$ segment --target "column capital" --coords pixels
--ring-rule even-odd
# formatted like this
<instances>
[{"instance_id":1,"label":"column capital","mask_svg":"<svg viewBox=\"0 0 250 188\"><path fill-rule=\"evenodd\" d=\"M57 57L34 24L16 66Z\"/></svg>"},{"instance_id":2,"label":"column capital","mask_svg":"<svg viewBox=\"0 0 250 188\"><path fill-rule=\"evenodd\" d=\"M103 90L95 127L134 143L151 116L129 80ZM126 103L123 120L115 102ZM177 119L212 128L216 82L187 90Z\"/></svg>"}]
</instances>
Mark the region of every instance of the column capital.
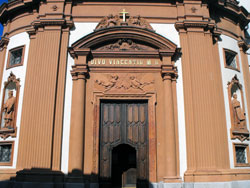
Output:
<instances>
[{"instance_id":1,"label":"column capital","mask_svg":"<svg viewBox=\"0 0 250 188\"><path fill-rule=\"evenodd\" d=\"M82 79L86 80L89 74L88 68L87 64L83 64L85 65L74 65L73 64L71 73L72 77L72 80L77 80Z\"/></svg>"},{"instance_id":2,"label":"column capital","mask_svg":"<svg viewBox=\"0 0 250 188\"><path fill-rule=\"evenodd\" d=\"M214 32L212 31L216 28L216 24L212 21L200 20L185 20L183 21L178 21L175 23L175 27L177 31L182 32L190 31L195 32L200 32L211 31L212 34Z\"/></svg>"},{"instance_id":3,"label":"column capital","mask_svg":"<svg viewBox=\"0 0 250 188\"><path fill-rule=\"evenodd\" d=\"M6 48L7 48L7 46L9 42L9 38L5 37L2 37L0 41L0 51L1 51Z\"/></svg>"},{"instance_id":4,"label":"column capital","mask_svg":"<svg viewBox=\"0 0 250 188\"><path fill-rule=\"evenodd\" d=\"M240 40L239 42L238 40L238 45L241 51L242 50L244 52L246 52L250 47L249 43L248 45L246 41L247 40Z\"/></svg>"},{"instance_id":5,"label":"column capital","mask_svg":"<svg viewBox=\"0 0 250 188\"><path fill-rule=\"evenodd\" d=\"M163 81L165 80L169 80L174 81L178 78L178 74L177 67L173 65L162 65L162 69L161 72L163 80Z\"/></svg>"}]
</instances>

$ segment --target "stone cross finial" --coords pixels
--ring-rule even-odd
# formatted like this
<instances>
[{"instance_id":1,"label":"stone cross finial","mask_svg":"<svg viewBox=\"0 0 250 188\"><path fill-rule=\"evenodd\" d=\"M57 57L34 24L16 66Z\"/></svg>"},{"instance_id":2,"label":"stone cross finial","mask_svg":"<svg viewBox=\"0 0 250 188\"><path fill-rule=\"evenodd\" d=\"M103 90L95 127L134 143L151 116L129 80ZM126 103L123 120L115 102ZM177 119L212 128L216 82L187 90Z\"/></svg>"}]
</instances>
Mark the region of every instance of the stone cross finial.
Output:
<instances>
[{"instance_id":1,"label":"stone cross finial","mask_svg":"<svg viewBox=\"0 0 250 188\"><path fill-rule=\"evenodd\" d=\"M119 13L122 14L123 20L123 22L126 22L126 14L130 13L128 12L126 12L124 8L122 12Z\"/></svg>"}]
</instances>

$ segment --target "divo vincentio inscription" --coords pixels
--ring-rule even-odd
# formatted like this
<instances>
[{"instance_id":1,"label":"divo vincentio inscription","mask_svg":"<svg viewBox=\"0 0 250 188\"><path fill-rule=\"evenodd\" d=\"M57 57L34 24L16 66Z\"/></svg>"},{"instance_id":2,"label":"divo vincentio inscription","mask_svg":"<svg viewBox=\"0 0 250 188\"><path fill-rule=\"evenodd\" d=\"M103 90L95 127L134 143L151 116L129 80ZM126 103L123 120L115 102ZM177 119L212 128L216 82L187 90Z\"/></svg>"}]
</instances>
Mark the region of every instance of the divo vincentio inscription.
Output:
<instances>
[{"instance_id":1,"label":"divo vincentio inscription","mask_svg":"<svg viewBox=\"0 0 250 188\"><path fill-rule=\"evenodd\" d=\"M146 59L103 59L99 58L101 59L94 59L90 61L90 65L97 65L102 66L100 65L107 66L155 66L160 65L159 61L158 60Z\"/></svg>"}]
</instances>

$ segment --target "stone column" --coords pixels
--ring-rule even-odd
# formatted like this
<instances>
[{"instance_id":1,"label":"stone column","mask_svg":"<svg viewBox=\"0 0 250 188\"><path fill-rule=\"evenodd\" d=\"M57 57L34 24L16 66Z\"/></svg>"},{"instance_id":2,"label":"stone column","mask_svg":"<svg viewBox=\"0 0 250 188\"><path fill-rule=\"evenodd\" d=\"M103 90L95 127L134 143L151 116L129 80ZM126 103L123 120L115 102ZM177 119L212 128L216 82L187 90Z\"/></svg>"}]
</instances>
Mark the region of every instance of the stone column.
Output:
<instances>
[{"instance_id":1,"label":"stone column","mask_svg":"<svg viewBox=\"0 0 250 188\"><path fill-rule=\"evenodd\" d=\"M70 136L69 157L69 173L71 173L77 175L82 175L83 173L84 149L84 143L85 121L85 104L86 82L86 78L88 74L87 65L87 53L82 56L76 58L76 62L71 73L73 78L73 85L71 118Z\"/></svg>"},{"instance_id":2,"label":"stone column","mask_svg":"<svg viewBox=\"0 0 250 188\"><path fill-rule=\"evenodd\" d=\"M171 84L173 84L172 80L177 76L177 72L175 67L174 66L171 62L171 57L167 57L169 58L163 58L162 75L163 79L164 91L164 112L165 134L165 174L164 181L167 182L178 182L181 180L178 176L177 165L177 161L176 142L175 121L174 106L173 89L172 91L173 85Z\"/></svg>"}]
</instances>

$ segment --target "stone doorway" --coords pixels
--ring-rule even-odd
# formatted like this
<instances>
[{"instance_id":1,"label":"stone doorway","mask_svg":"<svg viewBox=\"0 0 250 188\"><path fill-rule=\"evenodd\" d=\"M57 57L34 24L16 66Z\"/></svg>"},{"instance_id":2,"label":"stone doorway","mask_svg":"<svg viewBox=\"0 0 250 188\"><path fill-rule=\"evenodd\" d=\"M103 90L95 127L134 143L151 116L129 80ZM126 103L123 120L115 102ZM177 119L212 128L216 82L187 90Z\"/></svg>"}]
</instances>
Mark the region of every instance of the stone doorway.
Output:
<instances>
[{"instance_id":1,"label":"stone doorway","mask_svg":"<svg viewBox=\"0 0 250 188\"><path fill-rule=\"evenodd\" d=\"M112 101L106 100L108 101L101 101L100 120L100 155L99 163L100 187L104 188L109 187L117 188L126 187L145 187L145 184L148 180L148 114L148 105L147 101Z\"/></svg>"}]
</instances>

